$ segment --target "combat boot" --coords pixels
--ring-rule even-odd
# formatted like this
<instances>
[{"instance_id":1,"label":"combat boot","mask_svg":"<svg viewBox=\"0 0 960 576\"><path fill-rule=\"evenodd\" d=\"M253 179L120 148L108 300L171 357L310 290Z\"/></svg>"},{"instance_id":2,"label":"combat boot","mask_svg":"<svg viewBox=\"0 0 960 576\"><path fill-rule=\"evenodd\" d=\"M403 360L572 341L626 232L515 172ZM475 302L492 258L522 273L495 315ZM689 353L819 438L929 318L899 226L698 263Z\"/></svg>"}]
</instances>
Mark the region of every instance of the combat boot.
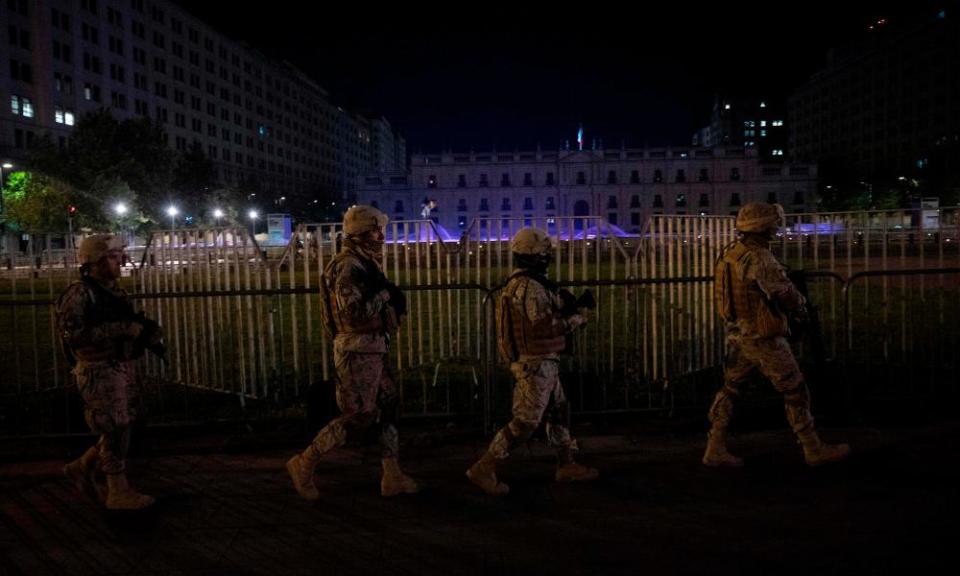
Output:
<instances>
[{"instance_id":1,"label":"combat boot","mask_svg":"<svg viewBox=\"0 0 960 576\"><path fill-rule=\"evenodd\" d=\"M726 443L726 434L725 430L712 429L708 434L708 440L706 449L702 460L703 464L709 467L725 467L738 468L743 466L743 459L733 455L727 450Z\"/></svg>"},{"instance_id":2,"label":"combat boot","mask_svg":"<svg viewBox=\"0 0 960 576\"><path fill-rule=\"evenodd\" d=\"M588 481L593 480L599 477L599 471L595 468L584 466L571 460L558 466L555 475L556 482L567 482Z\"/></svg>"},{"instance_id":3,"label":"combat boot","mask_svg":"<svg viewBox=\"0 0 960 576\"><path fill-rule=\"evenodd\" d=\"M293 456L286 464L286 468L292 480L297 493L303 498L309 501L316 501L319 497L319 493L314 482L314 474L316 465L319 459L319 455L316 449L311 444L303 453Z\"/></svg>"},{"instance_id":4,"label":"combat boot","mask_svg":"<svg viewBox=\"0 0 960 576\"><path fill-rule=\"evenodd\" d=\"M798 438L803 448L805 461L809 466L815 467L830 463L837 462L844 460L849 456L850 448L848 444L839 444L833 445L824 443L820 440L818 435L815 430L811 429L798 435Z\"/></svg>"},{"instance_id":5,"label":"combat boot","mask_svg":"<svg viewBox=\"0 0 960 576\"><path fill-rule=\"evenodd\" d=\"M498 496L502 496L509 493L509 487L506 483L499 482L496 476L496 458L488 451L472 466L467 470L466 475L469 480L489 495Z\"/></svg>"},{"instance_id":6,"label":"combat boot","mask_svg":"<svg viewBox=\"0 0 960 576\"><path fill-rule=\"evenodd\" d=\"M110 510L137 510L145 508L153 504L155 500L152 496L141 494L130 486L124 472L116 474L107 474L107 480L108 492L106 500L106 507Z\"/></svg>"},{"instance_id":7,"label":"combat boot","mask_svg":"<svg viewBox=\"0 0 960 576\"><path fill-rule=\"evenodd\" d=\"M78 459L65 465L63 471L65 476L72 481L79 492L95 503L103 504L106 496L104 487L96 481L97 461L98 452L95 446L90 448Z\"/></svg>"},{"instance_id":8,"label":"combat boot","mask_svg":"<svg viewBox=\"0 0 960 576\"><path fill-rule=\"evenodd\" d=\"M385 497L392 497L403 493L412 494L418 492L419 488L416 482L401 471L398 462L396 458L383 458L382 463L383 473L381 483L381 495Z\"/></svg>"}]
</instances>

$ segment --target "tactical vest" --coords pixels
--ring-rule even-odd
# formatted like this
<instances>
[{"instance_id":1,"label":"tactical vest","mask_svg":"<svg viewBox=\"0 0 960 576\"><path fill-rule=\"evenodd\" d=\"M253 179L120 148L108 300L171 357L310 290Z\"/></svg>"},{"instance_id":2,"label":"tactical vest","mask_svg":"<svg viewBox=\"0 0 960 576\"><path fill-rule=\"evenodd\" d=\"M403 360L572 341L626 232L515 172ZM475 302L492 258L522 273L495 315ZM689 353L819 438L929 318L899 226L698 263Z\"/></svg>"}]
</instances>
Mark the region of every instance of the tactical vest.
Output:
<instances>
[{"instance_id":1,"label":"tactical vest","mask_svg":"<svg viewBox=\"0 0 960 576\"><path fill-rule=\"evenodd\" d=\"M762 338L768 338L788 335L789 331L787 317L779 308L776 302L769 300L754 280L747 279L746 275L751 259L758 256L754 253L759 249L747 247L742 241L737 241L723 252L716 266L714 290L717 309L719 314L724 321L742 323L746 332L750 332Z\"/></svg>"},{"instance_id":2,"label":"tactical vest","mask_svg":"<svg viewBox=\"0 0 960 576\"><path fill-rule=\"evenodd\" d=\"M537 356L563 352L566 346L566 326L563 322L555 326L553 319L559 315L559 311L554 307L551 314L536 324L530 322L523 309L527 288L531 282L538 282L534 277L518 274L511 278L497 299L496 318L499 352L504 359L511 362L517 361L522 356ZM523 281L522 276L527 276L529 280Z\"/></svg>"},{"instance_id":3,"label":"tactical vest","mask_svg":"<svg viewBox=\"0 0 960 576\"><path fill-rule=\"evenodd\" d=\"M340 310L336 293L336 278L349 255L356 258L356 255L341 250L325 267L321 277L320 287L321 295L321 318L325 330L332 338L339 334L359 333L376 334L381 334L385 332L385 324L382 312L370 318L362 321L358 321L350 317L348 311ZM371 298L380 290L374 286L377 275L382 275L381 271L372 269L371 265L358 258L365 271L364 279L360 287L364 300Z\"/></svg>"},{"instance_id":4,"label":"tactical vest","mask_svg":"<svg viewBox=\"0 0 960 576\"><path fill-rule=\"evenodd\" d=\"M92 278L86 277L76 281L61 295L56 304L58 326L62 326L60 311L63 299L73 286L81 286L87 297L88 303L84 310L85 322L94 327L104 324L127 321L134 316L135 312L132 304L125 294L115 294L100 285ZM63 354L72 367L77 361L94 362L133 359L132 339L124 336L90 345L71 345L67 340L65 334L61 333L60 343Z\"/></svg>"}]
</instances>

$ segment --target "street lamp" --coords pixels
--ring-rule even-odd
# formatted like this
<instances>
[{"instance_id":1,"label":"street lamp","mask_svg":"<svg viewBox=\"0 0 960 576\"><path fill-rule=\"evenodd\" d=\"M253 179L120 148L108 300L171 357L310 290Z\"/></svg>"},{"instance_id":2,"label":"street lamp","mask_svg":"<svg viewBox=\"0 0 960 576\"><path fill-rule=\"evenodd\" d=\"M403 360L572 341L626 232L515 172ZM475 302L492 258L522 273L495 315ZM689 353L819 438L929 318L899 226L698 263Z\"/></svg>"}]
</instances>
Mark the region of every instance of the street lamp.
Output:
<instances>
[{"instance_id":1,"label":"street lamp","mask_svg":"<svg viewBox=\"0 0 960 576\"><path fill-rule=\"evenodd\" d=\"M251 222L251 236L255 236L255 231L256 221L258 217L258 213L255 209L251 209L248 213L248 217Z\"/></svg>"},{"instance_id":2,"label":"street lamp","mask_svg":"<svg viewBox=\"0 0 960 576\"><path fill-rule=\"evenodd\" d=\"M172 246L173 240L173 234L175 227L175 220L178 213L177 207L173 205L169 205L166 210L167 215L171 218L171 233L170 242Z\"/></svg>"},{"instance_id":3,"label":"street lamp","mask_svg":"<svg viewBox=\"0 0 960 576\"><path fill-rule=\"evenodd\" d=\"M121 233L124 238L124 242L128 241L127 240L126 235L126 231L125 227L123 223L123 218L128 210L127 206L122 202L118 202L114 205L113 209L117 216L118 220L119 229Z\"/></svg>"},{"instance_id":4,"label":"street lamp","mask_svg":"<svg viewBox=\"0 0 960 576\"><path fill-rule=\"evenodd\" d=\"M219 221L224 217L224 212L220 208L216 208L213 212L213 216L217 224L218 225L219 225Z\"/></svg>"},{"instance_id":5,"label":"street lamp","mask_svg":"<svg viewBox=\"0 0 960 576\"><path fill-rule=\"evenodd\" d=\"M11 162L4 162L0 168L0 251L5 247L5 234L6 230L5 219L2 218L4 213L4 203L3 192L4 188L3 171L6 170L8 171L15 167Z\"/></svg>"}]
</instances>

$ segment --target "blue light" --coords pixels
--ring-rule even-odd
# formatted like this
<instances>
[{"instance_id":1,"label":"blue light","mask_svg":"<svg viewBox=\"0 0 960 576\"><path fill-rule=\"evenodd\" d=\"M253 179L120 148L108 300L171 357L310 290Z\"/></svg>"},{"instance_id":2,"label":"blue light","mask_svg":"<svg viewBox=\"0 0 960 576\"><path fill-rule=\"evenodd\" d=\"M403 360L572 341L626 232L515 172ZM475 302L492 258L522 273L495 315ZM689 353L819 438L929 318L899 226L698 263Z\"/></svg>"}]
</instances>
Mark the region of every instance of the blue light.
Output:
<instances>
[{"instance_id":1,"label":"blue light","mask_svg":"<svg viewBox=\"0 0 960 576\"><path fill-rule=\"evenodd\" d=\"M944 10L942 10L938 12L937 17L939 19L945 19L946 15L946 11Z\"/></svg>"}]
</instances>

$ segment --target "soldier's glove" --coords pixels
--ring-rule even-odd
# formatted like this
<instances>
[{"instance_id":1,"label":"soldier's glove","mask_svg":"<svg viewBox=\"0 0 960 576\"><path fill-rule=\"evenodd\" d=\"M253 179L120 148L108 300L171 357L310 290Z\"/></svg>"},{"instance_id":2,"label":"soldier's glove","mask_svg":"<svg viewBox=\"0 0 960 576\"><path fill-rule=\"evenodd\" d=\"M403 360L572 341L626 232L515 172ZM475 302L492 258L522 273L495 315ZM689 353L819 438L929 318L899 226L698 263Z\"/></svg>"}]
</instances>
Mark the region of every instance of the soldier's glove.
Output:
<instances>
[{"instance_id":1,"label":"soldier's glove","mask_svg":"<svg viewBox=\"0 0 960 576\"><path fill-rule=\"evenodd\" d=\"M405 295L399 287L388 281L385 289L389 292L389 299L388 304L391 305L398 316L404 316L407 312L407 300Z\"/></svg>"},{"instance_id":2,"label":"soldier's glove","mask_svg":"<svg viewBox=\"0 0 960 576\"><path fill-rule=\"evenodd\" d=\"M558 295L562 303L561 310L562 315L566 317L576 314L577 310L576 303L577 299L572 292L565 288L558 289Z\"/></svg>"},{"instance_id":3,"label":"soldier's glove","mask_svg":"<svg viewBox=\"0 0 960 576\"><path fill-rule=\"evenodd\" d=\"M149 350L166 362L166 348L163 342L163 334L162 329L157 322L145 316L143 312L133 315L133 320L142 327L140 333L134 341L134 350Z\"/></svg>"},{"instance_id":4,"label":"soldier's glove","mask_svg":"<svg viewBox=\"0 0 960 576\"><path fill-rule=\"evenodd\" d=\"M576 313L565 319L567 325L568 331L572 331L577 329L579 327L586 324L587 322L586 318L582 314Z\"/></svg>"}]
</instances>

